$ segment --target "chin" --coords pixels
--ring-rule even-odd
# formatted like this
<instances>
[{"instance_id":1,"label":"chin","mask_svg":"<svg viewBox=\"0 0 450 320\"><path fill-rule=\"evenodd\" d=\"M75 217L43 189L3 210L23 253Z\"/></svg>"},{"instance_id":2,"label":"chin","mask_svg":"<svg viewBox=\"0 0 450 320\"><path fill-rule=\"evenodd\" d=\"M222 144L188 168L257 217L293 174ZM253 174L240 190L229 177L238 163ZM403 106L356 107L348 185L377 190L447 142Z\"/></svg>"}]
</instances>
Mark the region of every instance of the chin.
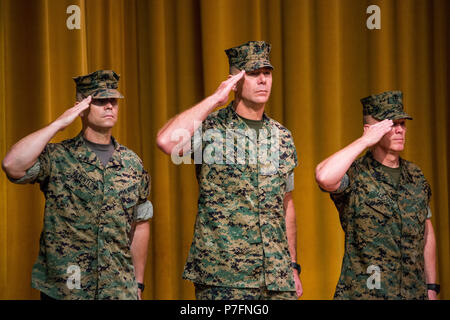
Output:
<instances>
[{"instance_id":1,"label":"chin","mask_svg":"<svg viewBox=\"0 0 450 320\"><path fill-rule=\"evenodd\" d=\"M101 131L108 130L112 129L114 127L115 123L100 123L93 126L93 127L97 128L97 130Z\"/></svg>"},{"instance_id":2,"label":"chin","mask_svg":"<svg viewBox=\"0 0 450 320\"><path fill-rule=\"evenodd\" d=\"M107 128L111 128L116 124L116 120L110 120L103 122L101 125L102 127Z\"/></svg>"},{"instance_id":3,"label":"chin","mask_svg":"<svg viewBox=\"0 0 450 320\"><path fill-rule=\"evenodd\" d=\"M397 152L402 152L404 149L404 145L400 146L393 146L391 149L392 151Z\"/></svg>"},{"instance_id":4,"label":"chin","mask_svg":"<svg viewBox=\"0 0 450 320\"><path fill-rule=\"evenodd\" d=\"M259 98L253 99L253 103L258 104L263 104L267 103L268 99L268 97L263 97Z\"/></svg>"}]
</instances>

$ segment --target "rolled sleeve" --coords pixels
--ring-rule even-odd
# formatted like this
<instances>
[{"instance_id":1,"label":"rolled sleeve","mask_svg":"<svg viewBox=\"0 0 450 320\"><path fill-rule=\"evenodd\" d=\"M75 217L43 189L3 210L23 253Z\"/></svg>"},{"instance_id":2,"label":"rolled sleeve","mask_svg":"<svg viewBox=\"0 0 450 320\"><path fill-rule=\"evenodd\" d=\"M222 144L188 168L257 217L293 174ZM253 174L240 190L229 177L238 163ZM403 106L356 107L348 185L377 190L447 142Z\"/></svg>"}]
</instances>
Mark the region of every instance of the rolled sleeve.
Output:
<instances>
[{"instance_id":1,"label":"rolled sleeve","mask_svg":"<svg viewBox=\"0 0 450 320\"><path fill-rule=\"evenodd\" d=\"M286 193L290 192L294 190L294 172L290 172L292 173L288 174L286 181Z\"/></svg>"},{"instance_id":2,"label":"rolled sleeve","mask_svg":"<svg viewBox=\"0 0 450 320\"><path fill-rule=\"evenodd\" d=\"M339 187L335 190L333 191L329 191L325 190L319 185L320 190L327 193L334 194L340 194L348 188L350 183L348 174L346 173L345 173L341 180Z\"/></svg>"},{"instance_id":3,"label":"rolled sleeve","mask_svg":"<svg viewBox=\"0 0 450 320\"><path fill-rule=\"evenodd\" d=\"M26 172L24 176L20 178L16 179L7 176L10 181L16 184L23 184L30 183L34 182L39 175L40 171L41 171L41 167L39 159L26 171Z\"/></svg>"},{"instance_id":4,"label":"rolled sleeve","mask_svg":"<svg viewBox=\"0 0 450 320\"><path fill-rule=\"evenodd\" d=\"M430 219L432 216L432 212L429 206L427 206L428 214L427 215L427 219Z\"/></svg>"},{"instance_id":5,"label":"rolled sleeve","mask_svg":"<svg viewBox=\"0 0 450 320\"><path fill-rule=\"evenodd\" d=\"M35 162L26 172L24 176L18 179L14 179L10 177L7 178L12 182L17 184L38 183L42 184L47 181L51 171L51 163L50 158L51 150L53 150L55 146L54 144L47 144L46 146Z\"/></svg>"},{"instance_id":6,"label":"rolled sleeve","mask_svg":"<svg viewBox=\"0 0 450 320\"><path fill-rule=\"evenodd\" d=\"M144 221L148 220L153 217L153 206L151 202L147 200L147 201L135 207L134 216L134 220L137 222Z\"/></svg>"},{"instance_id":7,"label":"rolled sleeve","mask_svg":"<svg viewBox=\"0 0 450 320\"><path fill-rule=\"evenodd\" d=\"M333 193L341 193L346 190L349 185L349 178L346 172L341 180L341 181L340 185L338 189L332 192Z\"/></svg>"},{"instance_id":8,"label":"rolled sleeve","mask_svg":"<svg viewBox=\"0 0 450 320\"><path fill-rule=\"evenodd\" d=\"M153 217L153 207L151 202L147 200L148 195L149 197L150 191L151 179L147 171L143 170L142 176L139 188L139 199L138 204L134 207L134 221L144 221L149 219Z\"/></svg>"}]
</instances>

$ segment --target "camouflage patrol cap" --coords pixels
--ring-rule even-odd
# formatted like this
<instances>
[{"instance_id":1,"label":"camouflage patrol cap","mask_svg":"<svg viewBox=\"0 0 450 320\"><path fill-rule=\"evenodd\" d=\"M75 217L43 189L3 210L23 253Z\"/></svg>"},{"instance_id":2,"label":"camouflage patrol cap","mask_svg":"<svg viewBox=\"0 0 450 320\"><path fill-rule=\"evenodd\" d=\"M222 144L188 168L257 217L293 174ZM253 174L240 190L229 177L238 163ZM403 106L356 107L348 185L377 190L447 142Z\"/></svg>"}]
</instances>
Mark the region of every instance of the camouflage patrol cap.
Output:
<instances>
[{"instance_id":1,"label":"camouflage patrol cap","mask_svg":"<svg viewBox=\"0 0 450 320\"><path fill-rule=\"evenodd\" d=\"M229 66L232 67L233 66L240 70L244 70L247 72L253 71L262 68L267 67L273 69L273 67L270 62L269 57L271 46L270 44L263 41L250 41L239 46L235 47L225 50L229 61Z\"/></svg>"},{"instance_id":2,"label":"camouflage patrol cap","mask_svg":"<svg viewBox=\"0 0 450 320\"><path fill-rule=\"evenodd\" d=\"M117 90L120 76L111 70L98 70L90 74L73 78L76 84L76 91L86 97L90 95L94 98L98 99L107 98L124 98L122 94Z\"/></svg>"},{"instance_id":3,"label":"camouflage patrol cap","mask_svg":"<svg viewBox=\"0 0 450 320\"><path fill-rule=\"evenodd\" d=\"M402 92L400 91L387 91L382 93L374 95L369 96L360 100L363 106L363 116L369 115L376 119L381 121L387 119L393 120L402 119L408 119L412 120L413 118L409 115L403 111Z\"/></svg>"}]
</instances>

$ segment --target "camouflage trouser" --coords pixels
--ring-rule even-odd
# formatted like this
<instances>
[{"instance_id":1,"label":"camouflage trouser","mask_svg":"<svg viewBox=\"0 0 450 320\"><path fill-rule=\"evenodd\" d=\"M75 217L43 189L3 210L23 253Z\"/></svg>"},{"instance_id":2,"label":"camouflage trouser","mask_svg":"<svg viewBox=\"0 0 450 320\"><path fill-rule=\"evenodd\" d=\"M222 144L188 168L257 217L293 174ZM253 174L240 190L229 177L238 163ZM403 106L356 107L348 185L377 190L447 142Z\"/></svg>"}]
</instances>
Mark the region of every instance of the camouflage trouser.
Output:
<instances>
[{"instance_id":1,"label":"camouflage trouser","mask_svg":"<svg viewBox=\"0 0 450 320\"><path fill-rule=\"evenodd\" d=\"M265 287L261 288L240 288L224 287L204 285L195 283L195 294L197 300L297 300L298 297L295 291L276 291L268 290Z\"/></svg>"}]
</instances>

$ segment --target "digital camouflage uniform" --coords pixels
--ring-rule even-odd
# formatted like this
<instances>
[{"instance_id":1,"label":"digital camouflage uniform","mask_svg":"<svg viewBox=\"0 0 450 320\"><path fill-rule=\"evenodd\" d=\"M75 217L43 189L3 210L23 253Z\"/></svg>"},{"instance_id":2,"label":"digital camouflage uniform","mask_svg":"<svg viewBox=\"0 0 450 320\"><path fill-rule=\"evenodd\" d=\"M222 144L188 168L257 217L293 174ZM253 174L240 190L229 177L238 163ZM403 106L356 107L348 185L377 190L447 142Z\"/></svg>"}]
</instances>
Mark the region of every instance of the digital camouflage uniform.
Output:
<instances>
[{"instance_id":1,"label":"digital camouflage uniform","mask_svg":"<svg viewBox=\"0 0 450 320\"><path fill-rule=\"evenodd\" d=\"M250 41L239 46L235 47L225 50L228 58L230 67L233 66L240 70L244 70L248 72L262 68L268 67L269 68L274 69L269 59L270 55L271 45L263 41Z\"/></svg>"},{"instance_id":2,"label":"digital camouflage uniform","mask_svg":"<svg viewBox=\"0 0 450 320\"><path fill-rule=\"evenodd\" d=\"M197 300L293 300L298 298L295 291L275 291L269 290L265 287L255 288L240 288L228 287L212 286L197 284L195 284L195 295Z\"/></svg>"},{"instance_id":3,"label":"digital camouflage uniform","mask_svg":"<svg viewBox=\"0 0 450 320\"><path fill-rule=\"evenodd\" d=\"M400 158L401 177L398 184L393 182L391 176L384 171L381 164L373 158L372 152L368 151L364 156L354 161L344 177L338 190L330 194L339 212L341 224L345 234L345 249L341 273L335 294L335 299L427 299L427 289L424 268L425 222L428 216L431 191L429 185L419 167L412 163ZM401 92L396 91L375 95L361 100L364 107L364 115L371 115L378 120L412 118L403 112ZM380 287L375 286L375 270L379 271Z\"/></svg>"},{"instance_id":4,"label":"digital camouflage uniform","mask_svg":"<svg viewBox=\"0 0 450 320\"><path fill-rule=\"evenodd\" d=\"M79 93L85 98L91 95L93 99L112 98L123 98L123 95L117 90L118 86L118 82L121 77L111 70L99 70L89 74L73 78L76 84L77 88L77 93Z\"/></svg>"},{"instance_id":5,"label":"digital camouflage uniform","mask_svg":"<svg viewBox=\"0 0 450 320\"><path fill-rule=\"evenodd\" d=\"M16 183L39 183L45 198L44 224L40 239L39 255L32 271L32 287L55 299L137 299L137 289L130 249L130 234L132 222L150 219L153 213L152 206L148 200L150 179L140 159L135 153L118 143L112 138L115 150L105 168L94 152L87 147L81 132L77 137L58 143L51 143L47 145L36 162L21 179L11 180ZM78 289L73 276L78 268L80 272L80 288Z\"/></svg>"},{"instance_id":6,"label":"digital camouflage uniform","mask_svg":"<svg viewBox=\"0 0 450 320\"><path fill-rule=\"evenodd\" d=\"M197 151L200 146L200 155L210 152L211 147L217 151L211 153L217 157L213 163L204 157L200 164L196 164L196 172L199 188L198 211L195 226L194 236L182 278L193 281L200 291L196 298L209 298L214 290L216 299L242 297L242 293L236 296L230 290L220 291L220 288L208 288L203 285L231 288L263 288L276 291L294 291L290 298L295 298L295 287L286 232L284 204L287 177L297 165L297 156L291 133L279 123L263 114L263 129L267 134L260 135L258 141L256 135L250 135L246 124L236 113L231 102L228 106L210 114L202 123L203 143L195 143L195 133L192 140L193 149ZM239 143L233 140L229 149L225 148L228 143L217 144L208 138L208 131L214 132L213 136L224 139L232 132L239 138L246 137L245 148L239 150ZM268 150L270 155L279 155L277 164L272 157L269 161L249 161L253 152L260 149ZM245 162L237 161L230 164L227 160L238 154L240 150L245 150ZM270 46L265 45L265 54L270 50ZM218 296L220 292L224 293L224 297Z\"/></svg>"},{"instance_id":7,"label":"digital camouflage uniform","mask_svg":"<svg viewBox=\"0 0 450 320\"><path fill-rule=\"evenodd\" d=\"M407 119L412 120L413 118L403 111L403 96L401 91L388 91L378 94L369 96L360 100L363 106L363 116L369 115L377 120L381 121L387 119L393 120L402 119Z\"/></svg>"}]
</instances>

